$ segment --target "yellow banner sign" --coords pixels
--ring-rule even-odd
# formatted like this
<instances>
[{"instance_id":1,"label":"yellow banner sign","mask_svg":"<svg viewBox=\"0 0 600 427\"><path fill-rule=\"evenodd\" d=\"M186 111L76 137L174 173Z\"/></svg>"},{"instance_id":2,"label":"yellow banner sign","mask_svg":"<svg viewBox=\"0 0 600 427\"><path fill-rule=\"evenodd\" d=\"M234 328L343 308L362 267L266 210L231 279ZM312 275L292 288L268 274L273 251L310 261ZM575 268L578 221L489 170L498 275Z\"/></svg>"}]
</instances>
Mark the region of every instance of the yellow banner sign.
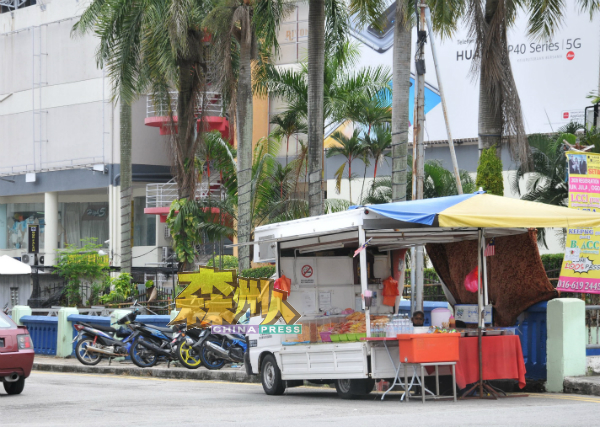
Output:
<instances>
[{"instance_id":1,"label":"yellow banner sign","mask_svg":"<svg viewBox=\"0 0 600 427\"><path fill-rule=\"evenodd\" d=\"M593 293L600 293L600 228L567 228L566 251L561 270L557 290L570 292ZM600 154L576 152L566 152L568 164L569 207L575 209L600 212Z\"/></svg>"}]
</instances>

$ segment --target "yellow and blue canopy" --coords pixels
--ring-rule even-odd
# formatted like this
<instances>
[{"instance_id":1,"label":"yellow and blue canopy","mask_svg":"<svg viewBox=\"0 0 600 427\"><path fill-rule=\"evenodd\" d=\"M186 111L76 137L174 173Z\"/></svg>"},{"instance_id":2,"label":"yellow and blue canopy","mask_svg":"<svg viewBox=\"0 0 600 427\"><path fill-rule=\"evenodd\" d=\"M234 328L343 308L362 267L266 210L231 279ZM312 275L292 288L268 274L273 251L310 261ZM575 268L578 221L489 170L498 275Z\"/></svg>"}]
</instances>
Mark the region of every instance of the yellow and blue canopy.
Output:
<instances>
[{"instance_id":1,"label":"yellow and blue canopy","mask_svg":"<svg viewBox=\"0 0 600 427\"><path fill-rule=\"evenodd\" d=\"M368 206L369 211L403 222L427 225L433 225L445 228L460 227L493 228L534 228L551 227L570 228L596 227L600 226L600 213L584 211L557 206L476 192L477 193L420 200L374 205Z\"/></svg>"}]
</instances>

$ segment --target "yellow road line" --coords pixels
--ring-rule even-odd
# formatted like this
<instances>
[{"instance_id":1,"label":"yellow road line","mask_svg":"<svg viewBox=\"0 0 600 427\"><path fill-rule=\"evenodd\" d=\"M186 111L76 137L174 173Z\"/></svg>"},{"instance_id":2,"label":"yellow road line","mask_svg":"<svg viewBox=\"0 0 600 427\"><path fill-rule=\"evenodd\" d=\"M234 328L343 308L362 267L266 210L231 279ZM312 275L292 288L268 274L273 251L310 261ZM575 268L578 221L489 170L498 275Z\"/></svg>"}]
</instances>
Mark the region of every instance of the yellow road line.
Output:
<instances>
[{"instance_id":1,"label":"yellow road line","mask_svg":"<svg viewBox=\"0 0 600 427\"><path fill-rule=\"evenodd\" d=\"M564 400L579 401L596 403L600 403L600 398L596 398L588 396L583 396L579 397L578 395L556 395L550 394L530 393L529 396L534 397L553 399Z\"/></svg>"}]
</instances>

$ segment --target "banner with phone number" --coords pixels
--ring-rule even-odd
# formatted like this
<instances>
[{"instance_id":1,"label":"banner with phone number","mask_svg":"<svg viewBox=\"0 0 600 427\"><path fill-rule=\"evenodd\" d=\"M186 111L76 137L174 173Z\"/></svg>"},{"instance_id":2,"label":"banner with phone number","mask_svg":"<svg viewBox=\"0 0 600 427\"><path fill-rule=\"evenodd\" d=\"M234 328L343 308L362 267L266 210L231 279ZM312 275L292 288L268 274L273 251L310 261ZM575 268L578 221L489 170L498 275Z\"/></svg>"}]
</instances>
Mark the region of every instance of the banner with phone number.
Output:
<instances>
[{"instance_id":1,"label":"banner with phone number","mask_svg":"<svg viewBox=\"0 0 600 427\"><path fill-rule=\"evenodd\" d=\"M567 228L566 251L561 270L559 281L556 289L565 292L591 293L600 294L600 228ZM568 165L569 207L576 209L600 212L600 154L576 152L571 151L566 153Z\"/></svg>"}]
</instances>

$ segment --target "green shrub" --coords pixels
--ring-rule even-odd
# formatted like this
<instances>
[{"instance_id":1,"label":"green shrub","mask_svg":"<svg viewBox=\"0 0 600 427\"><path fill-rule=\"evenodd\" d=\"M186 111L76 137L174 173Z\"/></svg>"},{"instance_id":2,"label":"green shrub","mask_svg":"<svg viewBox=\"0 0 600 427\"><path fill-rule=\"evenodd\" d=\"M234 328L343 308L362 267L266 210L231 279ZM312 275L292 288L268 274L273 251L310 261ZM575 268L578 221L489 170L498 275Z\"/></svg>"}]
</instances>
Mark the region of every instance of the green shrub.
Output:
<instances>
[{"instance_id":1,"label":"green shrub","mask_svg":"<svg viewBox=\"0 0 600 427\"><path fill-rule=\"evenodd\" d=\"M542 262L544 266L546 272L554 270L558 270L561 268L564 256L561 252L557 254L547 254L541 255Z\"/></svg>"},{"instance_id":2,"label":"green shrub","mask_svg":"<svg viewBox=\"0 0 600 427\"><path fill-rule=\"evenodd\" d=\"M268 278L272 276L275 272L275 266L263 266L265 267L252 268L243 270L240 276L250 278Z\"/></svg>"},{"instance_id":3,"label":"green shrub","mask_svg":"<svg viewBox=\"0 0 600 427\"><path fill-rule=\"evenodd\" d=\"M476 187L482 187L488 194L492 194L500 196L504 195L502 168L502 163L496 154L496 145L482 151L477 170Z\"/></svg>"},{"instance_id":4,"label":"green shrub","mask_svg":"<svg viewBox=\"0 0 600 427\"><path fill-rule=\"evenodd\" d=\"M222 256L223 260L223 268L226 269L237 269L238 267L238 258L234 256L228 255L224 255ZM217 255L214 258L215 263L214 265L213 262L213 258L210 259L206 265L208 267L213 267L216 263L216 267L219 267L220 261L221 256Z\"/></svg>"}]
</instances>

